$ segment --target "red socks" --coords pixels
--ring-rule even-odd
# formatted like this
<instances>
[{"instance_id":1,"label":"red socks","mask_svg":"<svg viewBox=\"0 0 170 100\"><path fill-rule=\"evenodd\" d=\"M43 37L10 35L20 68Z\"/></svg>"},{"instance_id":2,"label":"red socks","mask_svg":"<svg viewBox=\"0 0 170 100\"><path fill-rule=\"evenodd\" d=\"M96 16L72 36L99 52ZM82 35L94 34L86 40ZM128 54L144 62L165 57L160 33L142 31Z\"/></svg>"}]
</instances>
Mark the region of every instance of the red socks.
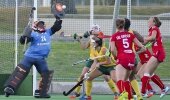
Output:
<instances>
[{"instance_id":1,"label":"red socks","mask_svg":"<svg viewBox=\"0 0 170 100\"><path fill-rule=\"evenodd\" d=\"M116 83L119 90L120 94L124 91L124 82L122 80L118 80L120 81L116 81L118 82Z\"/></svg>"},{"instance_id":2,"label":"red socks","mask_svg":"<svg viewBox=\"0 0 170 100\"><path fill-rule=\"evenodd\" d=\"M153 89L149 82L148 83L146 87L148 91L153 90Z\"/></svg>"},{"instance_id":3,"label":"red socks","mask_svg":"<svg viewBox=\"0 0 170 100\"><path fill-rule=\"evenodd\" d=\"M144 95L146 93L146 89L149 82L150 78L149 76L144 76L141 78L142 84L142 89L141 91Z\"/></svg>"},{"instance_id":4,"label":"red socks","mask_svg":"<svg viewBox=\"0 0 170 100\"><path fill-rule=\"evenodd\" d=\"M151 78L151 80L161 88L162 91L165 87L165 86L161 80L160 81L160 77L154 74Z\"/></svg>"},{"instance_id":5,"label":"red socks","mask_svg":"<svg viewBox=\"0 0 170 100\"><path fill-rule=\"evenodd\" d=\"M132 88L129 81L125 81L124 83L125 89L128 93L128 98L129 100L133 98L132 93Z\"/></svg>"}]
</instances>

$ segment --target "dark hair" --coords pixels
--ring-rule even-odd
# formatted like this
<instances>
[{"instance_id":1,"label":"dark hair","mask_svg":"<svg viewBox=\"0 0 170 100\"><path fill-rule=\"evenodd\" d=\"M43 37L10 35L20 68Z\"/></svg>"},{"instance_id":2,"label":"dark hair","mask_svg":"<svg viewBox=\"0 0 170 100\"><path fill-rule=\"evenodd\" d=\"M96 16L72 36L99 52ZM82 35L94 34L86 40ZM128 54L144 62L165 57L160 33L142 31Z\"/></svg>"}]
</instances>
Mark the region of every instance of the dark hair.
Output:
<instances>
[{"instance_id":1,"label":"dark hair","mask_svg":"<svg viewBox=\"0 0 170 100\"><path fill-rule=\"evenodd\" d=\"M104 41L100 38L98 38L94 41L99 45L97 46L102 46L103 42Z\"/></svg>"},{"instance_id":2,"label":"dark hair","mask_svg":"<svg viewBox=\"0 0 170 100\"><path fill-rule=\"evenodd\" d=\"M46 25L45 24L45 22L43 21L38 21L37 26L40 24Z\"/></svg>"},{"instance_id":3,"label":"dark hair","mask_svg":"<svg viewBox=\"0 0 170 100\"><path fill-rule=\"evenodd\" d=\"M124 19L117 19L116 22L116 27L117 29L121 29L124 28L125 23Z\"/></svg>"},{"instance_id":4,"label":"dark hair","mask_svg":"<svg viewBox=\"0 0 170 100\"><path fill-rule=\"evenodd\" d=\"M129 19L125 18L124 17L125 23L124 28L125 30L129 30L131 23Z\"/></svg>"},{"instance_id":5,"label":"dark hair","mask_svg":"<svg viewBox=\"0 0 170 100\"><path fill-rule=\"evenodd\" d=\"M162 23L161 22L159 18L157 17L153 17L153 21L155 24L155 26L160 27Z\"/></svg>"}]
</instances>

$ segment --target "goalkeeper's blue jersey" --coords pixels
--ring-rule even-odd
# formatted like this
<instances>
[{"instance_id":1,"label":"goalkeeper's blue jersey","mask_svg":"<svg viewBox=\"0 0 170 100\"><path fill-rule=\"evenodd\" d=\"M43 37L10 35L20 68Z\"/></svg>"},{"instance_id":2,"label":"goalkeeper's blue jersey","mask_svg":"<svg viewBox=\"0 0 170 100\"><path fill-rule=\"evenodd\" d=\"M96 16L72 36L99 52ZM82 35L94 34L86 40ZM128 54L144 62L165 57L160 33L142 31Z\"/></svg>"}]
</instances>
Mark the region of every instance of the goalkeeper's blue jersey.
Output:
<instances>
[{"instance_id":1,"label":"goalkeeper's blue jersey","mask_svg":"<svg viewBox=\"0 0 170 100\"><path fill-rule=\"evenodd\" d=\"M48 55L50 51L51 45L51 36L52 32L51 29L47 29L44 33L40 33L33 31L31 34L32 41L31 41L30 45L26 51L24 55L29 57L38 58L46 58Z\"/></svg>"}]
</instances>

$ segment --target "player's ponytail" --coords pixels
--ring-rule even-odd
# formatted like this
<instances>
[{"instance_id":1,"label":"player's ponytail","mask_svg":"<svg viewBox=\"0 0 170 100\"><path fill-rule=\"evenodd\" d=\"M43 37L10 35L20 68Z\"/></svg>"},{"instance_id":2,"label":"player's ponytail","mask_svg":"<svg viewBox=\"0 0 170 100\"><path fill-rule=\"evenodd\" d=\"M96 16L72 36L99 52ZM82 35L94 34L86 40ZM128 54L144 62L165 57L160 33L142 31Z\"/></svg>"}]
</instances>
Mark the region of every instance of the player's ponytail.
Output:
<instances>
[{"instance_id":1,"label":"player's ponytail","mask_svg":"<svg viewBox=\"0 0 170 100\"><path fill-rule=\"evenodd\" d=\"M125 18L124 17L125 21L125 24L124 29L128 31L130 27L131 23L129 19Z\"/></svg>"},{"instance_id":2,"label":"player's ponytail","mask_svg":"<svg viewBox=\"0 0 170 100\"><path fill-rule=\"evenodd\" d=\"M119 29L123 29L125 25L125 20L123 19L117 19L116 22L116 28Z\"/></svg>"},{"instance_id":3,"label":"player's ponytail","mask_svg":"<svg viewBox=\"0 0 170 100\"><path fill-rule=\"evenodd\" d=\"M162 23L161 22L159 18L157 17L153 17L153 21L155 24L155 26L160 27Z\"/></svg>"}]
</instances>

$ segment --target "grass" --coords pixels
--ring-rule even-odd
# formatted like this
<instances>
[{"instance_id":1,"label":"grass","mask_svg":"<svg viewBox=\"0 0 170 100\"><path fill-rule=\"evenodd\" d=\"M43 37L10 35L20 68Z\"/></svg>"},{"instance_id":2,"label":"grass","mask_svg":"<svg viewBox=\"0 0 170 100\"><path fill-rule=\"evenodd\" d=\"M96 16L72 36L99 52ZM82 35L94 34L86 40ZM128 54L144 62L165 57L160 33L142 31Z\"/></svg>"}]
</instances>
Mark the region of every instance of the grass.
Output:
<instances>
[{"instance_id":1,"label":"grass","mask_svg":"<svg viewBox=\"0 0 170 100\"><path fill-rule=\"evenodd\" d=\"M54 77L63 81L67 81L71 80L71 81L75 81L78 76L80 75L82 69L85 64L83 63L79 65L75 66L70 66L75 62L84 59L88 58L89 54L88 55L88 50L81 50L78 42L73 42L55 41L52 42L52 47L51 52L48 58L48 62L49 68L55 70ZM0 42L0 46L2 47L0 51L1 51L0 54L1 58L0 59L0 69L1 69L0 73L11 73L12 69L13 71L14 63L14 45L11 44L13 43L5 42ZM167 52L167 56L165 62L161 64L158 68L156 72L158 74L163 78L169 78L170 76L169 72L170 68L169 66L170 64L170 52L167 51L170 51L170 41L168 40L166 41L165 42L165 47ZM23 55L22 50L23 46L19 45L19 56L18 61L20 61L21 60ZM72 80L72 78L76 79L74 80Z\"/></svg>"},{"instance_id":2,"label":"grass","mask_svg":"<svg viewBox=\"0 0 170 100\"><path fill-rule=\"evenodd\" d=\"M1 97L0 95L1 100L38 100L34 98L35 97L29 96L12 96L8 98L5 97L1 95ZM95 100L113 100L113 96L111 95L92 95L92 99ZM49 99L42 99L45 100L79 100L79 98L75 99L71 99L68 97L66 97L62 95L51 95L53 96ZM146 100L159 100L161 99L159 98L159 95L154 95L154 96L148 99L143 99ZM165 100L169 100L170 99L170 95L165 96L163 99L160 100Z\"/></svg>"}]
</instances>

